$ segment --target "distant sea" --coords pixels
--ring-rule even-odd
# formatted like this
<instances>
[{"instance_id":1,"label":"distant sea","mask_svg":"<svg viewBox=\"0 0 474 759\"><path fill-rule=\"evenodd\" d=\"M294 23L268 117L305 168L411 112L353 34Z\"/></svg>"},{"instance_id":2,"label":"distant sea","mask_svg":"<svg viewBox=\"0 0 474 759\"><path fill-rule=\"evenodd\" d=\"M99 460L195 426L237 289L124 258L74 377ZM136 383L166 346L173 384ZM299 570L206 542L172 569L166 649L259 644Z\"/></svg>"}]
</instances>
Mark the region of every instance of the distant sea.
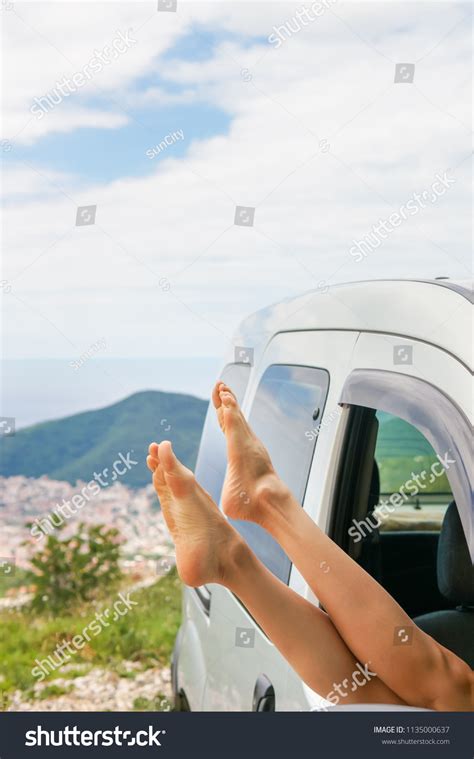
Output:
<instances>
[{"instance_id":1,"label":"distant sea","mask_svg":"<svg viewBox=\"0 0 474 759\"><path fill-rule=\"evenodd\" d=\"M180 358L158 359L139 358L131 359L94 357L89 359L78 369L74 369L70 363L78 358L65 359L6 360L1 363L0 390L0 416L15 417L17 428L28 426L38 422L55 419L112 404L136 392L146 390L156 390L189 394L208 399L213 384L223 362L216 358Z\"/></svg>"}]
</instances>

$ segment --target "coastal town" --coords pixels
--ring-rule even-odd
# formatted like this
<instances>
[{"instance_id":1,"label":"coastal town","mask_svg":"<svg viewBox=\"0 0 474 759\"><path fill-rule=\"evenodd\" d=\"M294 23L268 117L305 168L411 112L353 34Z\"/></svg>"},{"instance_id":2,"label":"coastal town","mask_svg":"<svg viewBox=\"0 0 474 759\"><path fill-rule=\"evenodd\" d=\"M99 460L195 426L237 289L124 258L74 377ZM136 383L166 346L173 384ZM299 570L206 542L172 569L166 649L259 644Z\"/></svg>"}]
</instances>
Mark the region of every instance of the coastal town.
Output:
<instances>
[{"instance_id":1,"label":"coastal town","mask_svg":"<svg viewBox=\"0 0 474 759\"><path fill-rule=\"evenodd\" d=\"M54 480L46 476L35 478L20 476L0 477L0 559L3 563L0 571L3 575L12 574L19 568L27 569L31 553L43 545L48 534L59 534L57 527L62 526L62 536L73 534L81 522L88 524L102 524L119 531L122 541L122 570L140 580L155 577L161 561L166 566L173 561L172 544L152 485L134 490L119 482L97 489L87 501L83 499L83 507L72 509L70 503L77 503L78 495L86 488L86 483L78 482L74 485L67 482Z\"/></svg>"}]
</instances>

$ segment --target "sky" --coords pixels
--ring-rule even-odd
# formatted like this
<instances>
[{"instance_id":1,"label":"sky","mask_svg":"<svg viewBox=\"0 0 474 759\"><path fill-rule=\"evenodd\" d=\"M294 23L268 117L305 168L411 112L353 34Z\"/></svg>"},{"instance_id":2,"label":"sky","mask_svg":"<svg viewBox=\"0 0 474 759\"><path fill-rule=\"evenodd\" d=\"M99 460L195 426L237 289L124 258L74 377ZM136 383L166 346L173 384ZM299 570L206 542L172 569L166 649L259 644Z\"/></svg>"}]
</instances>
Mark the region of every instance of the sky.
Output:
<instances>
[{"instance_id":1,"label":"sky","mask_svg":"<svg viewBox=\"0 0 474 759\"><path fill-rule=\"evenodd\" d=\"M149 359L211 366L228 350L239 322L249 313L288 296L340 282L385 277L471 276L470 184L471 88L470 70L472 5L454 2L328 2L304 26L296 15L303 3L177 1L176 10L158 10L165 2L61 2L2 2L3 115L1 124L3 259L0 294L4 326L3 356L6 361L54 359L63 366L55 385L63 387L64 413L72 360ZM407 205L415 192L427 199L441 176L446 190L409 215L363 258L354 256L354 246L380 222ZM49 387L24 375L21 393L41 402ZM177 387L172 372L166 380L137 378L133 386ZM255 209L252 227L235 223L237 205ZM66 76L72 83L63 95L56 85ZM7 386L9 406L21 402ZM190 375L177 388L192 387ZM123 396L117 385L110 398ZM92 380L83 372L85 387Z\"/></svg>"}]
</instances>

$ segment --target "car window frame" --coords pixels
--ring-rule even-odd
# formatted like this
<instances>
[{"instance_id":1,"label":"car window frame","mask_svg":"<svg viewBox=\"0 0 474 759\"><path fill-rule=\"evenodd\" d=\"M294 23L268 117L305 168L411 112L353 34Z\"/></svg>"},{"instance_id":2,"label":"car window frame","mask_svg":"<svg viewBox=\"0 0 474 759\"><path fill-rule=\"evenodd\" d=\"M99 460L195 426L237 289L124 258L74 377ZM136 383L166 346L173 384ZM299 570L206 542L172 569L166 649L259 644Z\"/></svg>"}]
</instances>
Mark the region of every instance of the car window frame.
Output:
<instances>
[{"instance_id":1,"label":"car window frame","mask_svg":"<svg viewBox=\"0 0 474 759\"><path fill-rule=\"evenodd\" d=\"M214 418L211 422L210 417L215 417L215 410L213 406L212 399L210 399L207 413L204 422L195 467L195 472L197 473L203 454L203 445L208 426L214 422ZM193 589L195 595L199 600L202 610L206 616L210 616L212 593L207 584ZM251 364L246 362L230 362L221 368L220 377L224 377L227 371L235 367L247 367L247 376L245 385L240 398L238 398L240 406L243 403L250 384L251 374ZM221 484L219 497L216 502L220 506L221 497L224 478ZM205 465L210 466L207 460ZM225 441L223 444L225 451Z\"/></svg>"},{"instance_id":2,"label":"car window frame","mask_svg":"<svg viewBox=\"0 0 474 759\"><path fill-rule=\"evenodd\" d=\"M324 374L326 382L325 392L322 398L318 420L320 428L323 421L331 386L331 373L326 367L300 362L275 361L265 366L260 373L245 417L250 421L255 405L260 387L268 371L276 367L286 368L305 369L319 372ZM305 499L319 437L319 429L314 438L314 444L305 479L302 489L301 502L301 507L304 508ZM288 556L288 570L286 579L278 578L288 586L290 582L293 564ZM252 550L260 560L262 560L253 546L250 546Z\"/></svg>"},{"instance_id":3,"label":"car window frame","mask_svg":"<svg viewBox=\"0 0 474 759\"><path fill-rule=\"evenodd\" d=\"M342 389L339 402L341 406L368 408L387 412L404 420L416 428L431 444L435 452L442 456L448 452L454 457L458 465L449 469L447 475L460 516L471 557L474 563L474 520L473 507L474 475L472 471L472 427L464 413L455 401L430 382L411 376L385 370L373 369L355 369L348 376Z\"/></svg>"}]
</instances>

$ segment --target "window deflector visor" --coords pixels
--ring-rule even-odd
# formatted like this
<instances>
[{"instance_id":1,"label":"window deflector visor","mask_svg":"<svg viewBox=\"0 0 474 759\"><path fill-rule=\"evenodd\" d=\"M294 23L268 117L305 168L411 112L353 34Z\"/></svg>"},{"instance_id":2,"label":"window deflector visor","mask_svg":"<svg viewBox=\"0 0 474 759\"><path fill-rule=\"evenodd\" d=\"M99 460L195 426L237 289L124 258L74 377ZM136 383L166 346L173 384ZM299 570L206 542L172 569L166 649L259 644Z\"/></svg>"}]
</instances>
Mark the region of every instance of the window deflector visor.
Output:
<instances>
[{"instance_id":1,"label":"window deflector visor","mask_svg":"<svg viewBox=\"0 0 474 759\"><path fill-rule=\"evenodd\" d=\"M458 509L472 560L474 564L473 470L472 453L472 428L464 414L445 394L429 383L413 377L379 370L357 369L351 373L344 384L339 403L341 405L354 405L384 411L400 418L413 425L426 437L441 460L449 460L447 474Z\"/></svg>"}]
</instances>

